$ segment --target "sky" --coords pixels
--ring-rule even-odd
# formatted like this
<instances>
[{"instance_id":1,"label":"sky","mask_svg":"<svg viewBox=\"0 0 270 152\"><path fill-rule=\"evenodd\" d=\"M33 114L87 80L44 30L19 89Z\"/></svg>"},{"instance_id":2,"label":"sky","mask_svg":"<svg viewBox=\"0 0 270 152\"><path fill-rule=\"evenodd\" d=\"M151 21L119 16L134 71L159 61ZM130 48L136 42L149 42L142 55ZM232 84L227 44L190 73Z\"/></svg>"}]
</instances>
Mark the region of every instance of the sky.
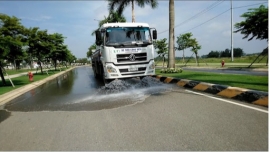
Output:
<instances>
[{"instance_id":1,"label":"sky","mask_svg":"<svg viewBox=\"0 0 270 152\"><path fill-rule=\"evenodd\" d=\"M102 20L106 16L108 16L108 4L106 0L58 0L34 0L28 1L24 0L20 1L10 0L0 0L0 13L19 18L25 27L38 27L42 30L47 30L49 34L60 33L65 37L65 44L77 58L85 58L89 47L95 42L95 36L90 35L94 30L98 28L98 20ZM211 51L224 51L226 48L231 49L231 0L175 0L175 40L181 34L191 32L202 47L199 51L199 56L206 55ZM158 35L158 40L165 38L169 39L169 0L159 0L157 9L153 9L148 6L141 8L135 5L135 18L136 22L141 22L148 23L152 27L156 28ZM233 33L233 47L243 49L244 53L248 54L255 53L259 53L268 46L267 40L258 40L254 39L250 41L243 39L244 35L237 33ZM240 17L243 13L247 12L249 8L257 8L262 4L268 6L268 0L233 0L232 3L233 24L245 20L245 18ZM126 8L124 12L127 22L131 22L131 5ZM185 56L191 56L192 52L188 49L185 49ZM176 51L176 57L182 57L182 51Z\"/></svg>"}]
</instances>

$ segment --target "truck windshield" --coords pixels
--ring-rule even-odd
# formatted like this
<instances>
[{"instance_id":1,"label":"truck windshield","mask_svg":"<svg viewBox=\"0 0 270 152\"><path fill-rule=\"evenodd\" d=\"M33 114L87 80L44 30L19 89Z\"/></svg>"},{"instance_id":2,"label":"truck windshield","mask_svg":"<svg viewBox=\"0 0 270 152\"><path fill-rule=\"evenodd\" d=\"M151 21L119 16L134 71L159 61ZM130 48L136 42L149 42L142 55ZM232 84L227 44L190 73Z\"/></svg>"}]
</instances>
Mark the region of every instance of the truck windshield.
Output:
<instances>
[{"instance_id":1,"label":"truck windshield","mask_svg":"<svg viewBox=\"0 0 270 152\"><path fill-rule=\"evenodd\" d=\"M149 28L147 27L115 27L113 28L108 28L106 29L105 40L105 45L110 46L122 46L139 45L148 45L152 43L150 32Z\"/></svg>"}]
</instances>

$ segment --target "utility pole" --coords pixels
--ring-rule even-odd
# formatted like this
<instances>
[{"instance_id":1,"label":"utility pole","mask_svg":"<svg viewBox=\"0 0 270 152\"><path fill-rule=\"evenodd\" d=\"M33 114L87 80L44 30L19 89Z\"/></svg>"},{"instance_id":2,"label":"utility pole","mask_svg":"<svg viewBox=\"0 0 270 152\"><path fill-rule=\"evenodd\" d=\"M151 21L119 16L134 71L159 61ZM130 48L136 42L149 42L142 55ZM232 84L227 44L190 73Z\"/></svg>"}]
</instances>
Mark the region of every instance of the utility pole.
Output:
<instances>
[{"instance_id":1,"label":"utility pole","mask_svg":"<svg viewBox=\"0 0 270 152\"><path fill-rule=\"evenodd\" d=\"M233 49L233 11L232 4L232 0L231 1L231 61L233 61L234 52Z\"/></svg>"}]
</instances>

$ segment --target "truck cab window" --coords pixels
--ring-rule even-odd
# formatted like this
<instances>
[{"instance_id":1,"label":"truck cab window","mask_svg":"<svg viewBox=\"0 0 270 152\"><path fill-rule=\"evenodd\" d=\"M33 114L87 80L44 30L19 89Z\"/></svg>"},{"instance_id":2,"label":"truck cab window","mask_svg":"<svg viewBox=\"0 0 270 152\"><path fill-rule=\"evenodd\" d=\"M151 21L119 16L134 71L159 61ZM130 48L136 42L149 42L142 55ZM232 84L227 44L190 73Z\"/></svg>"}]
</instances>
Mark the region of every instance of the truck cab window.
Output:
<instances>
[{"instance_id":1,"label":"truck cab window","mask_svg":"<svg viewBox=\"0 0 270 152\"><path fill-rule=\"evenodd\" d=\"M111 27L106 29L105 44L106 45L113 45L111 46L118 45L134 45L138 44L138 43L147 45L152 42L151 40L151 36L150 29L147 27L124 27L118 28L113 27L112 29Z\"/></svg>"}]
</instances>

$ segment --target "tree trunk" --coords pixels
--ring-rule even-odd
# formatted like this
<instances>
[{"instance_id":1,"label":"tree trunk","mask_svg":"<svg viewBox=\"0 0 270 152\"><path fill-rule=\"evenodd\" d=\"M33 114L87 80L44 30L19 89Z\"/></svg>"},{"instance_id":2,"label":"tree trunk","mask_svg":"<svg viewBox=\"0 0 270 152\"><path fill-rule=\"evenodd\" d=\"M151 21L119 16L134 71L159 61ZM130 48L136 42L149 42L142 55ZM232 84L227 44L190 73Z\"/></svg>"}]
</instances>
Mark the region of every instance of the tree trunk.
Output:
<instances>
[{"instance_id":1,"label":"tree trunk","mask_svg":"<svg viewBox=\"0 0 270 152\"><path fill-rule=\"evenodd\" d=\"M134 7L134 1L132 0L132 21L134 24L135 20Z\"/></svg>"},{"instance_id":2,"label":"tree trunk","mask_svg":"<svg viewBox=\"0 0 270 152\"><path fill-rule=\"evenodd\" d=\"M183 64L185 61L184 57L185 59L184 53L184 49L183 51Z\"/></svg>"},{"instance_id":3,"label":"tree trunk","mask_svg":"<svg viewBox=\"0 0 270 152\"><path fill-rule=\"evenodd\" d=\"M198 58L198 54L196 52L195 55L196 65L199 66Z\"/></svg>"},{"instance_id":4,"label":"tree trunk","mask_svg":"<svg viewBox=\"0 0 270 152\"><path fill-rule=\"evenodd\" d=\"M3 85L6 85L6 83L3 73L2 69L2 65L0 61L0 73L1 79L3 83Z\"/></svg>"},{"instance_id":5,"label":"tree trunk","mask_svg":"<svg viewBox=\"0 0 270 152\"><path fill-rule=\"evenodd\" d=\"M170 0L169 3L169 48L168 63L168 67L171 68L175 68L175 64L174 49L174 16L175 18L174 13L174 0Z\"/></svg>"},{"instance_id":6,"label":"tree trunk","mask_svg":"<svg viewBox=\"0 0 270 152\"><path fill-rule=\"evenodd\" d=\"M54 60L53 59L55 70L56 72L57 63L56 62L58 61Z\"/></svg>"},{"instance_id":7,"label":"tree trunk","mask_svg":"<svg viewBox=\"0 0 270 152\"><path fill-rule=\"evenodd\" d=\"M40 67L41 71L42 75L43 73L43 72L41 64L41 60L38 60L38 63Z\"/></svg>"},{"instance_id":8,"label":"tree trunk","mask_svg":"<svg viewBox=\"0 0 270 152\"><path fill-rule=\"evenodd\" d=\"M163 54L163 69L164 69L165 57Z\"/></svg>"}]
</instances>

